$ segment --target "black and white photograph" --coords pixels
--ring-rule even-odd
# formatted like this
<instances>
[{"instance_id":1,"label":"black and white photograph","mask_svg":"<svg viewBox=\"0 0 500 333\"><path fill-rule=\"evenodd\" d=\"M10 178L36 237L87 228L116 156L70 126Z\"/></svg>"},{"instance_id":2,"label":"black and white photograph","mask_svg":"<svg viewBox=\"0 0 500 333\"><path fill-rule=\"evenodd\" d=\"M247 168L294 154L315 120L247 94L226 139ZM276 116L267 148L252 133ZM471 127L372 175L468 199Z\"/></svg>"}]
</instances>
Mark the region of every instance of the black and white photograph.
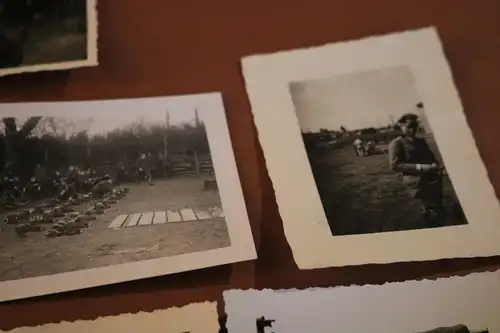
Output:
<instances>
[{"instance_id":1,"label":"black and white photograph","mask_svg":"<svg viewBox=\"0 0 500 333\"><path fill-rule=\"evenodd\" d=\"M96 0L0 0L0 76L19 73L46 70L66 69L85 66L97 66L97 48L96 44L97 32Z\"/></svg>"},{"instance_id":2,"label":"black and white photograph","mask_svg":"<svg viewBox=\"0 0 500 333\"><path fill-rule=\"evenodd\" d=\"M426 120L425 107L415 87L413 75L409 67L393 67L342 75L331 78L290 83L290 90L301 129L302 135L317 188L333 235L348 235L460 225L467 223L431 129Z\"/></svg>"},{"instance_id":3,"label":"black and white photograph","mask_svg":"<svg viewBox=\"0 0 500 333\"><path fill-rule=\"evenodd\" d=\"M296 263L300 269L311 269L359 265L492 256L500 255L500 204L465 114L474 110L465 110L436 27L428 27L347 41L333 41L328 44L267 54L250 55L242 59L242 70L251 108L286 237Z\"/></svg>"},{"instance_id":4,"label":"black and white photograph","mask_svg":"<svg viewBox=\"0 0 500 333\"><path fill-rule=\"evenodd\" d=\"M299 290L290 289L276 290L229 290L224 292L225 311L227 315L226 327L228 332L252 333L299 333L308 332L321 333L344 332L371 333L500 333L500 319L498 315L498 309L500 305L500 272L496 271L437 279L388 283L381 285L354 285L346 287L314 288Z\"/></svg>"},{"instance_id":5,"label":"black and white photograph","mask_svg":"<svg viewBox=\"0 0 500 333\"><path fill-rule=\"evenodd\" d=\"M0 281L11 283L79 271L84 282L86 270L166 258L177 259L182 264L157 262L157 275L183 270L212 266L230 260L249 260L254 248L241 249L240 241L251 237L239 185L233 177L236 172L225 128L222 104L217 104L219 94L199 98L195 95L183 97L104 101L0 105L1 125L1 161L0 242L2 249L0 260ZM218 110L202 102L214 100ZM193 261L196 257L182 259L183 255L199 255L201 259ZM228 219L238 224L230 230ZM126 281L130 276L113 276ZM248 234L235 236L234 231Z\"/></svg>"}]
</instances>

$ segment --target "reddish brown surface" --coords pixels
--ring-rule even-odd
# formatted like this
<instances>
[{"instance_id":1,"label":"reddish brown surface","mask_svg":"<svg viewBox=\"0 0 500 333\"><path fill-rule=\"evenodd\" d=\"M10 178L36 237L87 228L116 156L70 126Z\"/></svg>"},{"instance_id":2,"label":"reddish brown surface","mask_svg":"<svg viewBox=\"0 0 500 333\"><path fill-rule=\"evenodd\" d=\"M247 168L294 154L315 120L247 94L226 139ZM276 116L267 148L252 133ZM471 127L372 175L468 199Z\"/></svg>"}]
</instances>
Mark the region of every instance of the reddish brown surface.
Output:
<instances>
[{"instance_id":1,"label":"reddish brown surface","mask_svg":"<svg viewBox=\"0 0 500 333\"><path fill-rule=\"evenodd\" d=\"M181 2L152 0L142 3L132 0L104 0L99 3L99 67L56 73L43 73L8 77L0 80L0 97L4 100L71 100L153 96L218 91L223 93L233 145L254 235L259 248L259 260L255 263L245 263L105 287L67 294L9 303L0 305L0 328L7 329L23 325L32 325L63 320L90 319L100 316L181 305L200 300L220 300L221 290L229 288L296 287L378 283L428 276L441 276L500 264L500 259L445 260L437 262L355 267L301 271L297 270L284 236L270 181L267 177L262 154L259 148L239 66L240 58L246 55L314 45L433 25L437 26L450 62L469 122L495 188L500 188L500 156L495 138L500 117L500 101L498 90L500 83L500 43L497 36L500 26L500 3L496 0L471 1L465 0L390 0L368 1L364 0L268 1L234 1L224 0Z\"/></svg>"}]
</instances>

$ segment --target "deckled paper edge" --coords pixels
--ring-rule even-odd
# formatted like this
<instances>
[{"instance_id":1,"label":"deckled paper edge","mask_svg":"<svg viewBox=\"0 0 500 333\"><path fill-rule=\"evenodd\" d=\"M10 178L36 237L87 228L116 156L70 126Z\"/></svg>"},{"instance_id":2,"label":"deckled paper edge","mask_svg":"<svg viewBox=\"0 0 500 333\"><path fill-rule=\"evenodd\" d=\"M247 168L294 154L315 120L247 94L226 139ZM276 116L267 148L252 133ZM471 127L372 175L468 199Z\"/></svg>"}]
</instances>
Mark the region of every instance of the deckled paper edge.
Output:
<instances>
[{"instance_id":1,"label":"deckled paper edge","mask_svg":"<svg viewBox=\"0 0 500 333\"><path fill-rule=\"evenodd\" d=\"M441 320L436 318L435 313L440 317L441 312L435 312L427 318L429 314L417 315L416 319L411 322L416 325L406 332L422 332L438 327L445 327L458 324L471 325L473 329L489 329L492 333L499 329L500 322L495 314L496 307L492 304L498 304L498 289L500 278L500 271L496 270L470 274L463 276L455 276L444 278L417 280L402 282L385 283L381 285L345 286L335 286L323 288L313 287L299 290L295 289L229 290L224 292L223 298L226 305L226 312L228 316L227 328L231 330L237 328L241 330L243 321L247 326L241 331L253 332L256 318L268 314L267 319L275 319L282 321L288 318L284 312L276 309L282 304L286 307L287 299L294 304L289 311L311 324L311 317L321 321L324 316L329 316L328 311L318 310L322 315L318 317L315 308L323 305L332 310L331 315L335 314L334 306L342 306L340 302L348 302L347 306L352 310L342 313L348 316L359 316L355 309L355 304L378 304L378 297L388 303L396 293L403 297L408 296L408 300L403 301L399 298L395 301L407 305L408 309L414 310L418 312L419 306L423 306L421 301L427 298L429 302L445 303L452 307L448 311L444 308L442 314L445 319ZM451 304L439 297L433 298L431 290L437 293L439 289L448 294L458 292L457 298ZM480 287L472 299L473 308L468 304L467 292L474 292L475 283L486 283L486 286ZM412 305L411 295L420 291L425 292L418 305ZM381 309L382 321L390 320L391 307L385 310ZM382 328L386 325L378 321L376 332L383 332L388 330ZM467 313L475 307L481 315ZM261 312L253 310L261 304L265 308ZM455 288L465 286L465 294L461 294L460 290ZM325 318L325 323L329 322L336 327L335 322ZM312 306L312 312L308 313L305 306ZM491 288L492 295L484 295ZM492 305L487 308L480 307L487 304ZM368 311L377 313L380 311L372 309ZM269 301L272 307L264 306ZM304 306L300 305L300 300L304 300ZM459 302L454 310L455 301ZM250 314L244 313L247 308ZM367 325L366 332L371 330ZM354 297L350 304L350 296ZM392 325L388 322L387 329ZM441 311L439 307L434 310ZM307 312L302 315L301 311Z\"/></svg>"},{"instance_id":2,"label":"deckled paper edge","mask_svg":"<svg viewBox=\"0 0 500 333\"><path fill-rule=\"evenodd\" d=\"M270 288L256 289L252 288L246 289L232 289L223 291L223 296L233 292L249 291L256 292L287 292L308 291L321 290L346 289L356 287L360 288L365 287L380 287L390 285L406 285L414 283L425 283L425 284L438 282L439 281L444 281L452 279L469 279L477 276L481 276L487 274L498 274L500 280L500 269L498 265L472 271L462 271L454 273L451 275L442 275L409 278L409 279L397 281L387 281L379 283L356 284L356 283L342 285L328 286L313 286L301 288L284 288L274 289Z\"/></svg>"},{"instance_id":3,"label":"deckled paper edge","mask_svg":"<svg viewBox=\"0 0 500 333\"><path fill-rule=\"evenodd\" d=\"M251 55L243 57L241 61L243 76L257 131L257 136L262 147L266 167L269 173L280 213L283 219L282 212L288 204L277 195L276 187L278 183L272 175L278 172L274 165L276 161L270 162L276 154L264 146L270 142L268 137L263 143L262 138L270 135L268 129L263 130L259 125L268 120L266 114L261 111L254 113L255 104L262 104L262 97L252 97L252 93L257 83L255 72L259 71L261 57L273 56L272 60L266 59L268 68L270 62L285 61L290 57L297 57L314 56L314 52L333 46L344 47L351 45L377 41L385 42L384 38L401 38L401 36L418 39L419 34L435 35L437 40L429 41L435 44L435 52L440 52L444 58L444 64L438 63L441 67L444 78L450 80L451 85L447 87L449 93L453 93L455 100L450 100L450 103L458 101L459 105L458 112L465 120L465 125L459 129L463 133L470 134L468 145L472 143L475 147L474 154L478 156L481 167L478 171L489 181L489 175L480 155L472 131L464 113L460 111L463 109L457 87L444 51L442 43L435 26L429 26L421 28L357 38L314 46ZM333 239L346 236L331 237L329 241L317 238L315 234L313 238L302 235L301 241L297 241L297 226L292 227L283 221L286 238L291 247L295 261L301 269L309 269L329 267L342 267L352 265L394 263L413 261L479 257L488 257L499 253L499 248L492 249L493 245L477 251L465 253L464 250L460 253L427 255L423 258L410 258L401 257L394 259L381 258L370 260L357 258L359 259L347 262L342 258L333 259L332 255L329 260L317 256L321 251L325 252L329 247L325 248L325 243L333 243ZM395 233L381 233L382 237L390 237ZM431 232L436 230L430 229L425 229L416 233ZM465 229L461 226L446 228L449 229ZM489 186L494 194L493 187L490 180ZM259 99L259 103L254 103L253 99ZM296 126L298 126L298 119L296 119ZM291 138L289 133L286 138ZM355 235L359 236L370 236L368 235ZM491 202L488 197L487 202Z\"/></svg>"},{"instance_id":4,"label":"deckled paper edge","mask_svg":"<svg viewBox=\"0 0 500 333\"><path fill-rule=\"evenodd\" d=\"M234 154L231 142L224 104L220 93L201 93L196 94L138 98L148 100L154 99L163 100L167 107L172 103L188 99L193 108L197 107L201 118L205 124L221 201L224 212L226 224L230 240L229 246L157 258L62 273L4 281L0 281L0 302L74 290L165 275L252 260L257 257L256 250ZM64 107L71 103L83 101L64 102L44 102L10 103L0 104L0 114L10 114L14 112L18 115L28 114L33 115L31 109L26 111L25 106L36 107L46 115L50 114L50 104L55 103ZM84 101L84 102L95 103L102 100ZM137 98L119 99L123 100L137 100ZM106 100L111 102L115 100Z\"/></svg>"}]
</instances>

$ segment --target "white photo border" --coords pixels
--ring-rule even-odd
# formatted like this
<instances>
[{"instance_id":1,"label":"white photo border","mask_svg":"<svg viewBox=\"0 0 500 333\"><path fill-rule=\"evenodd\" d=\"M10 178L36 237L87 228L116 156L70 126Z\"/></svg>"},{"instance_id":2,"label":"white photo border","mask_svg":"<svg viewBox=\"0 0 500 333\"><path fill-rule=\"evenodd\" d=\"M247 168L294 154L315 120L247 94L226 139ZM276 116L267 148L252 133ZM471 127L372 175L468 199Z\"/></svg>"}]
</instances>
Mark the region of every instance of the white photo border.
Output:
<instances>
[{"instance_id":1,"label":"white photo border","mask_svg":"<svg viewBox=\"0 0 500 333\"><path fill-rule=\"evenodd\" d=\"M188 99L190 104L197 108L200 117L205 124L222 206L223 207L231 245L226 247L199 252L188 253L179 255L84 270L0 282L0 302L92 287L193 270L255 259L257 255L233 151L221 93L207 93L203 94L147 98L142 99L155 99L164 100L166 109L177 100ZM69 102L4 103L0 105L0 117L6 114L5 110L12 110L7 114L11 116L33 115L33 104L38 110L37 115L50 115L51 105L58 104L65 104L100 101L75 101Z\"/></svg>"},{"instance_id":2,"label":"white photo border","mask_svg":"<svg viewBox=\"0 0 500 333\"><path fill-rule=\"evenodd\" d=\"M296 264L302 269L307 269L365 264L436 260L446 258L486 257L500 254L500 206L462 109L460 99L436 29L429 27L421 29L297 50L279 52L274 54L252 55L242 59L242 70L258 134L274 189L287 240L291 246ZM289 87L289 83L396 66L409 66L415 78L416 87L426 107L426 114L458 197L468 220L468 225L397 232L342 236L332 236L319 196L308 160Z\"/></svg>"},{"instance_id":3,"label":"white photo border","mask_svg":"<svg viewBox=\"0 0 500 333\"><path fill-rule=\"evenodd\" d=\"M97 0L87 0L87 55L86 59L53 63L30 65L8 68L4 68L0 69L0 77L10 75L25 73L29 73L45 71L67 70L69 69L85 67L93 67L98 66L98 44L97 46L98 35Z\"/></svg>"}]
</instances>

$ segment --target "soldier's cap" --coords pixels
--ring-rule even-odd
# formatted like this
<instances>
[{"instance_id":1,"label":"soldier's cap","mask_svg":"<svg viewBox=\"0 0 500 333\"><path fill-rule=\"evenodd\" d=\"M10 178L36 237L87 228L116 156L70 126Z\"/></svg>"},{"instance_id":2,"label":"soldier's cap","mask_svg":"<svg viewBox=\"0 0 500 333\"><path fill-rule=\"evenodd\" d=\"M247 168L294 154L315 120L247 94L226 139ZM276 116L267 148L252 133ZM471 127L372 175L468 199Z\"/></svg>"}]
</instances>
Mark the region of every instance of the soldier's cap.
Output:
<instances>
[{"instance_id":1,"label":"soldier's cap","mask_svg":"<svg viewBox=\"0 0 500 333\"><path fill-rule=\"evenodd\" d=\"M419 121L419 116L413 113L407 113L403 115L402 115L397 122L399 124L405 124L410 122L414 122L418 123Z\"/></svg>"}]
</instances>

